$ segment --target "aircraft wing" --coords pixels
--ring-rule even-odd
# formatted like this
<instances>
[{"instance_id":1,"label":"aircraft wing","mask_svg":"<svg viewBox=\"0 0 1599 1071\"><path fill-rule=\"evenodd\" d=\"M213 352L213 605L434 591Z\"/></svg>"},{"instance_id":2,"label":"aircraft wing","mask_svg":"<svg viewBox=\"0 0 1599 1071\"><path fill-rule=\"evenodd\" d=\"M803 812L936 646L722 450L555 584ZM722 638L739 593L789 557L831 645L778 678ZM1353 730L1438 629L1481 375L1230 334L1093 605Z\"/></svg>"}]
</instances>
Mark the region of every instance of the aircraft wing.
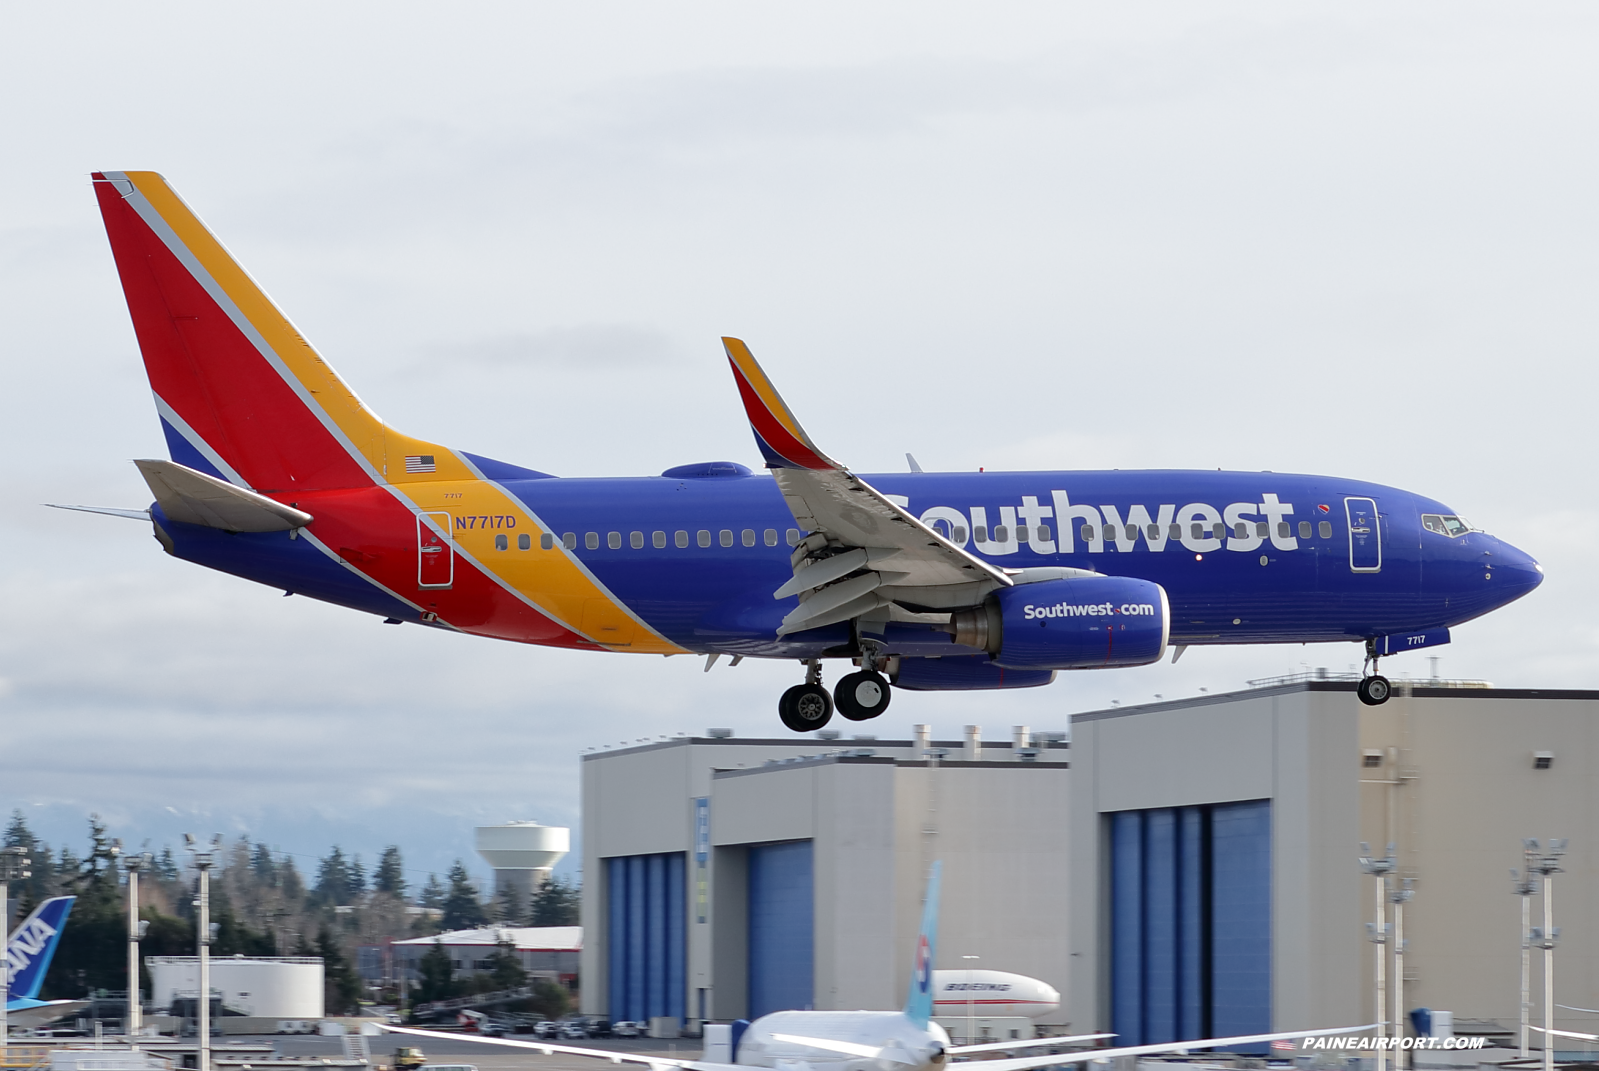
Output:
<instances>
[{"instance_id":1,"label":"aircraft wing","mask_svg":"<svg viewBox=\"0 0 1599 1071\"><path fill-rule=\"evenodd\" d=\"M795 577L773 594L776 599L799 593L802 601L777 630L780 635L847 620L888 605L899 598L918 606L957 608L978 604L989 591L1013 584L1008 574L958 547L819 450L799 424L745 344L736 338L722 339L757 443L801 531L809 533L794 550Z\"/></svg>"},{"instance_id":2,"label":"aircraft wing","mask_svg":"<svg viewBox=\"0 0 1599 1071\"><path fill-rule=\"evenodd\" d=\"M590 1057L608 1060L613 1063L631 1063L648 1065L651 1071L665 1071L669 1069L685 1069L689 1071L749 1071L742 1065L661 1057L646 1054L607 1050L557 1044L540 1041L527 1041L453 1033L446 1033L380 1024L374 1024L384 1031L452 1042L466 1041L536 1051L545 1055L560 1054Z\"/></svg>"},{"instance_id":3,"label":"aircraft wing","mask_svg":"<svg viewBox=\"0 0 1599 1071\"><path fill-rule=\"evenodd\" d=\"M27 998L19 998L7 1003L7 1021L10 1026L25 1029L34 1029L73 1014L87 1007L90 1002L85 1000L66 1000L44 1001Z\"/></svg>"},{"instance_id":4,"label":"aircraft wing","mask_svg":"<svg viewBox=\"0 0 1599 1071\"><path fill-rule=\"evenodd\" d=\"M981 1071L1023 1071L1065 1064L1113 1059L1117 1057L1179 1052L1320 1036L1348 1034L1374 1029L1377 1023L1360 1026L1195 1040L1129 1047L1092 1049L1076 1052L980 1061Z\"/></svg>"},{"instance_id":5,"label":"aircraft wing","mask_svg":"<svg viewBox=\"0 0 1599 1071\"><path fill-rule=\"evenodd\" d=\"M1010 1051L1014 1049L1080 1043L1118 1036L1113 1033L1092 1034L1061 1037L1046 1037L962 1046L952 1046L946 1049L946 1053L951 1056L959 1056L977 1053L1003 1051Z\"/></svg>"}]
</instances>

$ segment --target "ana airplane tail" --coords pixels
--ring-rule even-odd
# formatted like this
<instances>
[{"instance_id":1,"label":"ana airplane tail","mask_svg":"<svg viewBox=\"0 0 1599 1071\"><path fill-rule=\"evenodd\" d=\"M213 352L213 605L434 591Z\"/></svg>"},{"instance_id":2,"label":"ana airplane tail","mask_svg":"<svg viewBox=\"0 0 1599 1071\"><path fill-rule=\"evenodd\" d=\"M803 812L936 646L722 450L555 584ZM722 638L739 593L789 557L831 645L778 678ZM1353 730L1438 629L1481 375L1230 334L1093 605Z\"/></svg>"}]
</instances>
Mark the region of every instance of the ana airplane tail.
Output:
<instances>
[{"instance_id":1,"label":"ana airplane tail","mask_svg":"<svg viewBox=\"0 0 1599 1071\"><path fill-rule=\"evenodd\" d=\"M941 876L941 861L934 861L929 875L921 925L916 945L908 994L904 1013L917 1026L926 1028L932 1017L934 996L933 976L936 954L936 944Z\"/></svg>"},{"instance_id":2,"label":"ana airplane tail","mask_svg":"<svg viewBox=\"0 0 1599 1071\"><path fill-rule=\"evenodd\" d=\"M472 477L466 463L446 449L394 433L356 396L158 173L109 171L93 175L94 185L172 459L188 468L260 491L278 493Z\"/></svg>"},{"instance_id":3,"label":"ana airplane tail","mask_svg":"<svg viewBox=\"0 0 1599 1071\"><path fill-rule=\"evenodd\" d=\"M31 1000L37 997L61 936L68 915L75 900L72 895L45 900L10 934L7 944L7 962L9 982L8 996L10 1000Z\"/></svg>"}]
</instances>

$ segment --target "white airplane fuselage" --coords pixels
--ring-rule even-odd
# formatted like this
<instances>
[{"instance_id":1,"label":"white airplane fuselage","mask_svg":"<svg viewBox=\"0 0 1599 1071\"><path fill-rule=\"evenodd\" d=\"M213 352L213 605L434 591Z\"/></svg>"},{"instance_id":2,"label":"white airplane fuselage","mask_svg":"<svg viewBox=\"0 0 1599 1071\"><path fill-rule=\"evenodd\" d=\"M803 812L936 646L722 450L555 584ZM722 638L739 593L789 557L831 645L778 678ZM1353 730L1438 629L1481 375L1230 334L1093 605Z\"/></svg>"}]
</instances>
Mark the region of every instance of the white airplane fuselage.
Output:
<instances>
[{"instance_id":1,"label":"white airplane fuselage","mask_svg":"<svg viewBox=\"0 0 1599 1071\"><path fill-rule=\"evenodd\" d=\"M786 1011L768 1014L752 1022L739 1042L735 1060L740 1065L800 1071L805 1067L828 1071L919 1071L942 1068L950 1041L946 1031L935 1022L920 1028L902 1011Z\"/></svg>"}]
</instances>

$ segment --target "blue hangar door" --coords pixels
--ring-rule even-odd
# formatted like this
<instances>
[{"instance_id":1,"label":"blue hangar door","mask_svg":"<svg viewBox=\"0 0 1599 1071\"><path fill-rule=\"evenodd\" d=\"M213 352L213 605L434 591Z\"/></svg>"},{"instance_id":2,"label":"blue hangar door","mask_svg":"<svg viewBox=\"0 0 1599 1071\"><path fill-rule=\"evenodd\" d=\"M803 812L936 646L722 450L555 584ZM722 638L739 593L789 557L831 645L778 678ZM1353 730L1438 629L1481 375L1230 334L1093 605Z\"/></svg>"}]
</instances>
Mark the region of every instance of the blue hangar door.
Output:
<instances>
[{"instance_id":1,"label":"blue hangar door","mask_svg":"<svg viewBox=\"0 0 1599 1071\"><path fill-rule=\"evenodd\" d=\"M686 884L685 852L606 858L607 894L608 1011L612 1019L644 1022L655 1016L685 1017L686 964Z\"/></svg>"},{"instance_id":2,"label":"blue hangar door","mask_svg":"<svg viewBox=\"0 0 1599 1071\"><path fill-rule=\"evenodd\" d=\"M814 911L812 842L808 840L751 846L748 853L748 1014L751 1019L775 1011L813 1008L813 983Z\"/></svg>"},{"instance_id":3,"label":"blue hangar door","mask_svg":"<svg viewBox=\"0 0 1599 1071\"><path fill-rule=\"evenodd\" d=\"M1111 1026L1122 1045L1158 1044L1169 1041L1270 1032L1271 1026L1271 801L1259 800L1203 806L1125 811L1108 814L1111 864Z\"/></svg>"}]
</instances>

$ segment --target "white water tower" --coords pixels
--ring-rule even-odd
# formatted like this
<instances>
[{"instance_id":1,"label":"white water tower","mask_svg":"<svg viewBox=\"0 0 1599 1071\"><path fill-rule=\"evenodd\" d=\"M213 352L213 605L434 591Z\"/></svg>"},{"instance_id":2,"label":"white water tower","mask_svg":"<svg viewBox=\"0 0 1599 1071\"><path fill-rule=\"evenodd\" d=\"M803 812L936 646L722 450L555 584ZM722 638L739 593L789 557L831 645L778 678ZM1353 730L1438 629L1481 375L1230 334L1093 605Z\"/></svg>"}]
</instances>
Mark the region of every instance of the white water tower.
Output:
<instances>
[{"instance_id":1,"label":"white water tower","mask_svg":"<svg viewBox=\"0 0 1599 1071\"><path fill-rule=\"evenodd\" d=\"M496 902L502 903L507 895L514 897L519 915L526 916L530 913L532 896L535 890L549 879L552 868L570 851L570 829L566 827L550 827L531 821L513 821L498 825L476 827L476 851L494 869Z\"/></svg>"}]
</instances>

